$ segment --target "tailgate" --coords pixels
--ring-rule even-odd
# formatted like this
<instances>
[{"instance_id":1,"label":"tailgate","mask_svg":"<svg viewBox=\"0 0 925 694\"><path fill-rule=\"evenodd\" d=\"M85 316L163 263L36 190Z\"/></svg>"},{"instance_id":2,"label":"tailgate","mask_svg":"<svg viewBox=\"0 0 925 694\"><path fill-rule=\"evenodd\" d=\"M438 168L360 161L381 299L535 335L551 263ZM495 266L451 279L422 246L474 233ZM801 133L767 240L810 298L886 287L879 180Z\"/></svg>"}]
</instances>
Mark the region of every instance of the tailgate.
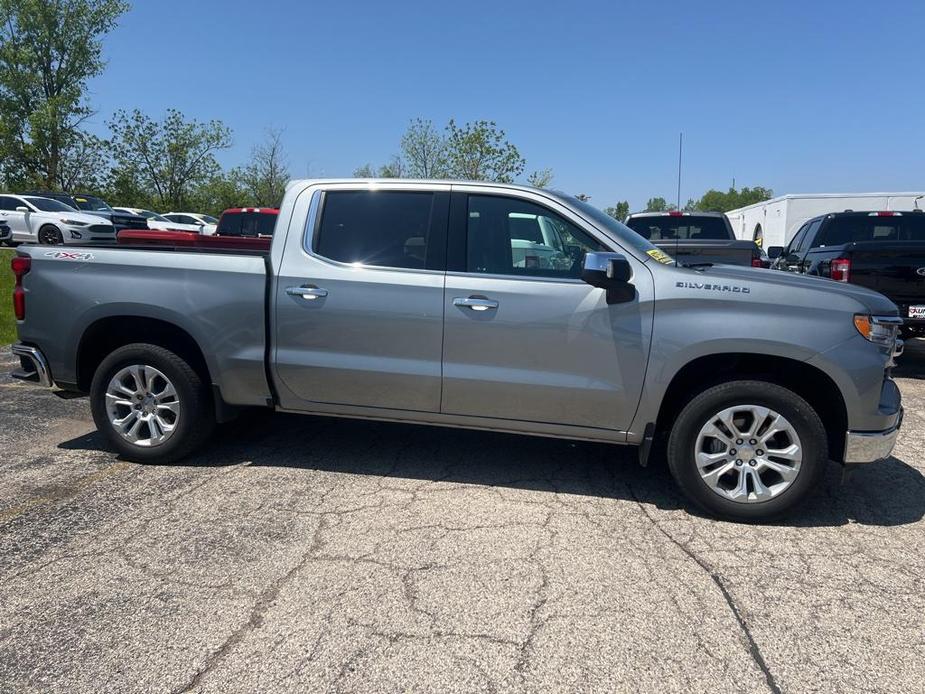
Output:
<instances>
[{"instance_id":1,"label":"tailgate","mask_svg":"<svg viewBox=\"0 0 925 694\"><path fill-rule=\"evenodd\" d=\"M898 241L894 242L873 241L853 243L846 249L851 259L850 281L880 292L898 304L925 303L925 241Z\"/></svg>"}]
</instances>

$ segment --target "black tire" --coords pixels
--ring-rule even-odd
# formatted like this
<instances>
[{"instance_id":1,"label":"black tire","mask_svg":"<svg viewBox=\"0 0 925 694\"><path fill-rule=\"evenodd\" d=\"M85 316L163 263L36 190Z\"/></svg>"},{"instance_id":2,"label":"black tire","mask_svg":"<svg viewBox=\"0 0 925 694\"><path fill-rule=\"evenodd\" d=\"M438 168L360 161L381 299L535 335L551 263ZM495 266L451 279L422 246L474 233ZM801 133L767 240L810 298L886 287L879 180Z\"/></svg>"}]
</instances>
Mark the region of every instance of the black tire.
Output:
<instances>
[{"instance_id":1,"label":"black tire","mask_svg":"<svg viewBox=\"0 0 925 694\"><path fill-rule=\"evenodd\" d=\"M90 400L93 417L98 430L103 433L122 457L135 462L164 464L174 462L188 455L201 446L210 437L215 425L214 410L209 389L189 363L175 353L158 346L140 343L127 345L116 350L104 359L95 372L90 389ZM122 436L111 422L107 408L106 394L110 383L121 370L132 365L150 366L159 371L173 384L181 408L174 422L175 429L163 443L146 447L134 444Z\"/></svg>"},{"instance_id":2,"label":"black tire","mask_svg":"<svg viewBox=\"0 0 925 694\"><path fill-rule=\"evenodd\" d=\"M45 225L40 228L37 237L38 243L42 245L62 245L64 242L61 231L53 225Z\"/></svg>"},{"instance_id":3,"label":"black tire","mask_svg":"<svg viewBox=\"0 0 925 694\"><path fill-rule=\"evenodd\" d=\"M817 413L805 400L790 390L769 382L744 380L724 383L710 388L692 398L682 410L675 422L668 441L667 458L671 474L685 495L700 508L717 517L733 521L758 522L772 520L792 511L818 487L828 462L828 448L826 432ZM718 494L702 479L695 460L695 450L698 434L708 419L725 409L741 405L756 405L769 408L781 414L790 422L799 438L803 453L800 471L789 486L769 500L746 503L734 501Z\"/></svg>"}]
</instances>

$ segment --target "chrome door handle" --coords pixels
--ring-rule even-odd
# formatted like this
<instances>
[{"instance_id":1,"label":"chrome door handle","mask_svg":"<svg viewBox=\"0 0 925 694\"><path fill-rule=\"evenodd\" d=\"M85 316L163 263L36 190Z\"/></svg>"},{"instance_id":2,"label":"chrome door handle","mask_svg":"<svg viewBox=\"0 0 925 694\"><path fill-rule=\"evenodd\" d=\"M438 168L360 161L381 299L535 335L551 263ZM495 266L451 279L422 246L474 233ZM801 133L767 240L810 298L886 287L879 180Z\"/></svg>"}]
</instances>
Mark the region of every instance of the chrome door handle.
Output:
<instances>
[{"instance_id":1,"label":"chrome door handle","mask_svg":"<svg viewBox=\"0 0 925 694\"><path fill-rule=\"evenodd\" d=\"M467 307L474 311L485 311L491 309L497 309L499 305L498 301L491 300L477 297L458 297L453 300L453 306Z\"/></svg>"},{"instance_id":2,"label":"chrome door handle","mask_svg":"<svg viewBox=\"0 0 925 694\"><path fill-rule=\"evenodd\" d=\"M297 287L288 287L286 290L287 295L300 297L309 300L314 300L328 296L328 290L312 286L299 286Z\"/></svg>"}]
</instances>

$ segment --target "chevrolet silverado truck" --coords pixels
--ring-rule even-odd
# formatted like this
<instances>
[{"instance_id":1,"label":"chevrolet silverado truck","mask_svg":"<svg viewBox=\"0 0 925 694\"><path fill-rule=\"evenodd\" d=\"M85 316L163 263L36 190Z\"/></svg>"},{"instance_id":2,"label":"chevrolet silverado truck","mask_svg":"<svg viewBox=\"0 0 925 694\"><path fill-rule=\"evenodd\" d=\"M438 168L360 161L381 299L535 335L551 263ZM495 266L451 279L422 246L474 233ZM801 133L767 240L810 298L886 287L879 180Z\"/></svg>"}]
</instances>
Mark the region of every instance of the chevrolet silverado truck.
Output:
<instances>
[{"instance_id":1,"label":"chevrolet silverado truck","mask_svg":"<svg viewBox=\"0 0 925 694\"><path fill-rule=\"evenodd\" d=\"M848 211L823 215L809 219L802 225L786 248L772 247L767 250L774 259L774 269L829 278L839 282L857 284L880 292L897 304L904 322L900 332L906 337L925 336L925 213L917 210L908 212L890 211Z\"/></svg>"},{"instance_id":2,"label":"chevrolet silverado truck","mask_svg":"<svg viewBox=\"0 0 925 694\"><path fill-rule=\"evenodd\" d=\"M490 430L638 446L640 463L664 448L672 475L688 498L719 517L761 521L789 511L811 494L830 459L847 464L873 463L890 455L902 419L901 396L891 376L900 318L893 302L866 288L747 267L677 267L662 251L608 215L567 194L502 184L395 180L313 180L289 183L269 251L156 246L20 248L13 262L20 379L88 395L95 424L124 458L170 463L206 443L216 422L248 416L249 408Z\"/></svg>"},{"instance_id":3,"label":"chevrolet silverado truck","mask_svg":"<svg viewBox=\"0 0 925 694\"><path fill-rule=\"evenodd\" d=\"M770 262L754 241L737 239L725 214L712 212L690 212L673 210L664 212L645 212L628 215L626 225L672 257L680 264L691 266L707 264L728 264L758 267L770 267Z\"/></svg>"}]
</instances>

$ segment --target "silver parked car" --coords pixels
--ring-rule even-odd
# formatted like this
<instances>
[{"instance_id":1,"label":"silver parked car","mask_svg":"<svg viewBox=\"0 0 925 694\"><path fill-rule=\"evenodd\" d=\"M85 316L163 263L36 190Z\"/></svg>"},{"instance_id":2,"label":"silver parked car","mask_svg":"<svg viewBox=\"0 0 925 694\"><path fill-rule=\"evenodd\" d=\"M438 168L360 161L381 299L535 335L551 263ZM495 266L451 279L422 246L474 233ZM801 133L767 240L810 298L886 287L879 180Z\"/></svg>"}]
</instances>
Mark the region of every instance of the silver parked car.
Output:
<instances>
[{"instance_id":1,"label":"silver parked car","mask_svg":"<svg viewBox=\"0 0 925 694\"><path fill-rule=\"evenodd\" d=\"M169 462L190 453L207 439L214 424L257 406L295 412L456 426L635 445L643 464L663 449L674 478L690 499L720 517L763 520L788 511L812 492L830 458L845 464L870 463L890 455L902 417L900 394L890 375L900 322L895 305L876 292L855 286L745 267L678 267L663 251L599 210L564 193L488 183L391 180L311 180L289 184L268 254L143 248L21 249L17 274L23 293L19 314L19 378L89 394L96 424L125 458Z\"/></svg>"}]
</instances>

